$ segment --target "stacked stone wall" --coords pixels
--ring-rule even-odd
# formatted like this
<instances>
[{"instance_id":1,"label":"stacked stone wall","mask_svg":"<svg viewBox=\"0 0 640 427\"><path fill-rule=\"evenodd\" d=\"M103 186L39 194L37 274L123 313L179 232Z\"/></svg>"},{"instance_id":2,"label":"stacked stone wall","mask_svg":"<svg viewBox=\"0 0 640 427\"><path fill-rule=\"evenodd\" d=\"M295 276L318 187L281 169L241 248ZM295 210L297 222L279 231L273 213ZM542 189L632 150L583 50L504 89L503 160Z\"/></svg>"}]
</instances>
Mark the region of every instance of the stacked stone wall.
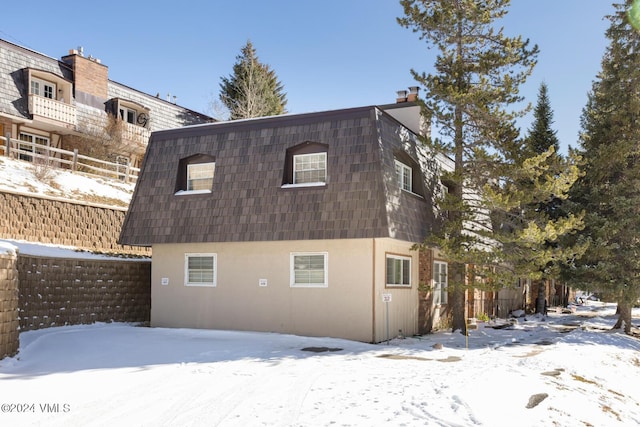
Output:
<instances>
[{"instance_id":1,"label":"stacked stone wall","mask_svg":"<svg viewBox=\"0 0 640 427\"><path fill-rule=\"evenodd\" d=\"M0 192L0 211L2 215L0 222L0 239L10 239L58 245L70 246L85 250L110 253L150 255L150 249L138 247L121 245L117 242L127 209L107 207L43 197L39 197L7 192Z\"/></svg>"},{"instance_id":2,"label":"stacked stone wall","mask_svg":"<svg viewBox=\"0 0 640 427\"><path fill-rule=\"evenodd\" d=\"M82 259L65 259L20 255L18 259L19 303L20 330L24 331L64 325L90 324L96 322L149 322L151 297L150 289L151 277L151 261L129 261Z\"/></svg>"},{"instance_id":3,"label":"stacked stone wall","mask_svg":"<svg viewBox=\"0 0 640 427\"><path fill-rule=\"evenodd\" d=\"M18 349L19 343L19 338L18 297L18 277L16 260L18 256L13 252L0 252L0 359L9 356L15 355Z\"/></svg>"},{"instance_id":4,"label":"stacked stone wall","mask_svg":"<svg viewBox=\"0 0 640 427\"><path fill-rule=\"evenodd\" d=\"M60 258L22 254L14 250L0 251L0 358L15 355L19 348L19 332L56 326L86 324L97 322L125 322L148 323L150 319L151 285L150 249L120 245L116 242L127 210L123 209L4 191L0 193L0 239L68 246L87 251L124 255L129 259L104 259L88 255L82 258Z\"/></svg>"}]
</instances>

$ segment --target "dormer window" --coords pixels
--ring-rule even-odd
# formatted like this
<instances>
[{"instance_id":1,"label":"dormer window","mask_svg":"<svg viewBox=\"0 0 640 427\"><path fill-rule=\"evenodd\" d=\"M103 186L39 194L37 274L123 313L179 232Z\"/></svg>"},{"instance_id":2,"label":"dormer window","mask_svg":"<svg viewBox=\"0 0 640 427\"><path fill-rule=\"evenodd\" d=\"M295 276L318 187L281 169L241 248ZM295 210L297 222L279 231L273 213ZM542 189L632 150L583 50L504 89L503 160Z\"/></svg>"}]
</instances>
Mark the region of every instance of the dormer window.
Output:
<instances>
[{"instance_id":1,"label":"dormer window","mask_svg":"<svg viewBox=\"0 0 640 427\"><path fill-rule=\"evenodd\" d=\"M396 174L399 186L403 190L410 192L414 192L413 191L412 168L401 162L396 159L395 166Z\"/></svg>"},{"instance_id":2,"label":"dormer window","mask_svg":"<svg viewBox=\"0 0 640 427\"><path fill-rule=\"evenodd\" d=\"M188 164L187 167L187 191L211 190L212 188L215 167L215 163L210 163Z\"/></svg>"},{"instance_id":3,"label":"dormer window","mask_svg":"<svg viewBox=\"0 0 640 427\"><path fill-rule=\"evenodd\" d=\"M132 124L136 124L137 111L126 107L124 106L120 106L119 111L119 117L120 119Z\"/></svg>"},{"instance_id":4,"label":"dormer window","mask_svg":"<svg viewBox=\"0 0 640 427\"><path fill-rule=\"evenodd\" d=\"M51 99L56 99L56 95L57 93L56 88L56 84L51 82L46 81L38 78L32 77L30 87L32 94Z\"/></svg>"},{"instance_id":5,"label":"dormer window","mask_svg":"<svg viewBox=\"0 0 640 427\"><path fill-rule=\"evenodd\" d=\"M145 128L149 128L149 109L138 103L131 101L118 98L113 98L106 103L106 110L119 119L127 123Z\"/></svg>"},{"instance_id":6,"label":"dormer window","mask_svg":"<svg viewBox=\"0 0 640 427\"><path fill-rule=\"evenodd\" d=\"M326 152L321 153L293 155L293 184L309 184L320 183L324 184L326 181Z\"/></svg>"},{"instance_id":7,"label":"dormer window","mask_svg":"<svg viewBox=\"0 0 640 427\"><path fill-rule=\"evenodd\" d=\"M176 195L191 194L196 194L211 193L213 186L213 182L215 171L215 157L203 154L198 154L180 160L178 167L178 175L176 183Z\"/></svg>"},{"instance_id":8,"label":"dormer window","mask_svg":"<svg viewBox=\"0 0 640 427\"><path fill-rule=\"evenodd\" d=\"M395 181L401 191L422 197L425 197L423 178L420 166L410 155L403 151L397 151L394 155Z\"/></svg>"},{"instance_id":9,"label":"dormer window","mask_svg":"<svg viewBox=\"0 0 640 427\"><path fill-rule=\"evenodd\" d=\"M68 104L72 104L72 83L60 76L47 71L36 69L27 68L26 71L28 79L29 94L37 97L44 98Z\"/></svg>"},{"instance_id":10,"label":"dormer window","mask_svg":"<svg viewBox=\"0 0 640 427\"><path fill-rule=\"evenodd\" d=\"M324 144L312 142L306 142L290 148L286 151L285 168L282 188L300 187L322 186L326 185L328 175L327 166L327 156L328 146Z\"/></svg>"}]
</instances>

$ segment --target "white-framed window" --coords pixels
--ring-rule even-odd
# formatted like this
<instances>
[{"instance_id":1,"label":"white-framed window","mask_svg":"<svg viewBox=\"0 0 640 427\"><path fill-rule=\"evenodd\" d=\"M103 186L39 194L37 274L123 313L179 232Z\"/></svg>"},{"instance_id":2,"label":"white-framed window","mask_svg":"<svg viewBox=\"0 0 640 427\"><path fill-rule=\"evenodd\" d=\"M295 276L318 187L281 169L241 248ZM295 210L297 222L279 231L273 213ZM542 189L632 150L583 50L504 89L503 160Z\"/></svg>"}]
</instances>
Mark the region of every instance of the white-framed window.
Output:
<instances>
[{"instance_id":1,"label":"white-framed window","mask_svg":"<svg viewBox=\"0 0 640 427\"><path fill-rule=\"evenodd\" d=\"M120 104L119 109L119 118L131 124L136 124L137 112L136 110L127 107Z\"/></svg>"},{"instance_id":2,"label":"white-framed window","mask_svg":"<svg viewBox=\"0 0 640 427\"><path fill-rule=\"evenodd\" d=\"M217 258L216 254L210 253L185 253L185 286L216 286L217 262Z\"/></svg>"},{"instance_id":3,"label":"white-framed window","mask_svg":"<svg viewBox=\"0 0 640 427\"><path fill-rule=\"evenodd\" d=\"M409 257L397 255L387 254L386 259L386 285L390 287L411 287L411 258Z\"/></svg>"},{"instance_id":4,"label":"white-framed window","mask_svg":"<svg viewBox=\"0 0 640 427\"><path fill-rule=\"evenodd\" d=\"M215 170L215 162L203 163L187 164L187 187L186 191L195 191L212 190L213 179Z\"/></svg>"},{"instance_id":5,"label":"white-framed window","mask_svg":"<svg viewBox=\"0 0 640 427\"><path fill-rule=\"evenodd\" d=\"M303 184L326 183L326 152L319 152L321 153L302 154L293 156L293 184Z\"/></svg>"},{"instance_id":6,"label":"white-framed window","mask_svg":"<svg viewBox=\"0 0 640 427\"><path fill-rule=\"evenodd\" d=\"M21 142L18 148L20 152L19 158L22 160L33 161L33 156L27 154L23 154L23 152L27 152L41 154L45 152L44 148L50 146L50 142L49 138L31 134L22 132L19 135L19 139Z\"/></svg>"},{"instance_id":7,"label":"white-framed window","mask_svg":"<svg viewBox=\"0 0 640 427\"><path fill-rule=\"evenodd\" d=\"M291 287L328 287L328 253L324 252L312 252L310 253L291 253Z\"/></svg>"},{"instance_id":8,"label":"white-framed window","mask_svg":"<svg viewBox=\"0 0 640 427\"><path fill-rule=\"evenodd\" d=\"M56 99L56 84L37 78L31 76L31 80L30 89L31 93L39 96L51 99Z\"/></svg>"},{"instance_id":9,"label":"white-framed window","mask_svg":"<svg viewBox=\"0 0 640 427\"><path fill-rule=\"evenodd\" d=\"M434 261L433 266L433 300L435 305L443 305L448 303L448 265L446 262L438 261Z\"/></svg>"},{"instance_id":10,"label":"white-framed window","mask_svg":"<svg viewBox=\"0 0 640 427\"><path fill-rule=\"evenodd\" d=\"M395 159L395 169L399 187L404 190L409 192L413 192L412 173L412 168L405 164Z\"/></svg>"}]
</instances>

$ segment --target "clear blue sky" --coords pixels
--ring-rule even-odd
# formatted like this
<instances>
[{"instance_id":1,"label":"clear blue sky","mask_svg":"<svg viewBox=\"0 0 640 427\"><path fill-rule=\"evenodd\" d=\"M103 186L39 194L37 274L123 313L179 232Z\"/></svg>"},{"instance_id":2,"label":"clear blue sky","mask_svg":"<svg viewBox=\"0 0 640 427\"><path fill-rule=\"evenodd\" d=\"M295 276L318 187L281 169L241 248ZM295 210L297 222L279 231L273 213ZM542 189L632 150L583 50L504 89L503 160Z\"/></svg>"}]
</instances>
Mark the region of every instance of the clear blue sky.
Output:
<instances>
[{"instance_id":1,"label":"clear blue sky","mask_svg":"<svg viewBox=\"0 0 640 427\"><path fill-rule=\"evenodd\" d=\"M179 105L201 112L213 114L208 105L217 97L221 77L229 75L241 48L250 38L261 61L275 70L287 93L289 113L300 113L395 102L396 91L415 84L408 70L430 71L436 54L412 32L399 26L395 20L403 12L397 0L336 0L132 1L114 0L93 2L65 0L32 0L28 2L11 1L3 4L0 37L58 59L79 46L83 46L85 54L100 58L109 68L110 79L150 94L175 95ZM547 82L557 132L563 147L576 146L580 115L592 83L600 69L601 58L608 43L604 35L608 22L602 17L613 12L612 0L512 0L509 13L502 23L508 35L521 35L540 47L538 66L520 93L535 105L540 82ZM524 130L530 126L530 115L519 123Z\"/></svg>"}]
</instances>

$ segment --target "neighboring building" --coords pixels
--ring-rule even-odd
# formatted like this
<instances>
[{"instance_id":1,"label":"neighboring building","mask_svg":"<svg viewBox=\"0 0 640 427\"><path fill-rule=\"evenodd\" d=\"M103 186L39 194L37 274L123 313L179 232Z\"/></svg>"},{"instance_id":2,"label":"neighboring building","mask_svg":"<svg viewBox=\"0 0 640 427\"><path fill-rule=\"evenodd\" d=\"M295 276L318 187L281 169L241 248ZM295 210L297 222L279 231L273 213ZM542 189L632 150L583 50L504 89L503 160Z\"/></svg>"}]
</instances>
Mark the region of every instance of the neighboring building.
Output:
<instances>
[{"instance_id":1,"label":"neighboring building","mask_svg":"<svg viewBox=\"0 0 640 427\"><path fill-rule=\"evenodd\" d=\"M415 134L420 131L419 107L410 101L398 104L225 122L154 132L151 137L140 177L121 233L120 243L153 247L151 326L267 331L316 336L330 336L376 343L396 336L428 332L447 315L447 263L436 250L414 251L412 245L422 242L442 220L433 199L446 189L439 179L441 168L451 169L451 160L429 152Z\"/></svg>"},{"instance_id":2,"label":"neighboring building","mask_svg":"<svg viewBox=\"0 0 640 427\"><path fill-rule=\"evenodd\" d=\"M61 61L0 39L0 136L16 140L21 159L30 160L29 151L41 153L48 147L70 150L77 149L80 154L117 162L126 162L137 167L142 159L151 131L216 121L210 117L187 109L155 96L149 95L108 79L108 67L95 58L84 56L82 49L72 50Z\"/></svg>"}]
</instances>

